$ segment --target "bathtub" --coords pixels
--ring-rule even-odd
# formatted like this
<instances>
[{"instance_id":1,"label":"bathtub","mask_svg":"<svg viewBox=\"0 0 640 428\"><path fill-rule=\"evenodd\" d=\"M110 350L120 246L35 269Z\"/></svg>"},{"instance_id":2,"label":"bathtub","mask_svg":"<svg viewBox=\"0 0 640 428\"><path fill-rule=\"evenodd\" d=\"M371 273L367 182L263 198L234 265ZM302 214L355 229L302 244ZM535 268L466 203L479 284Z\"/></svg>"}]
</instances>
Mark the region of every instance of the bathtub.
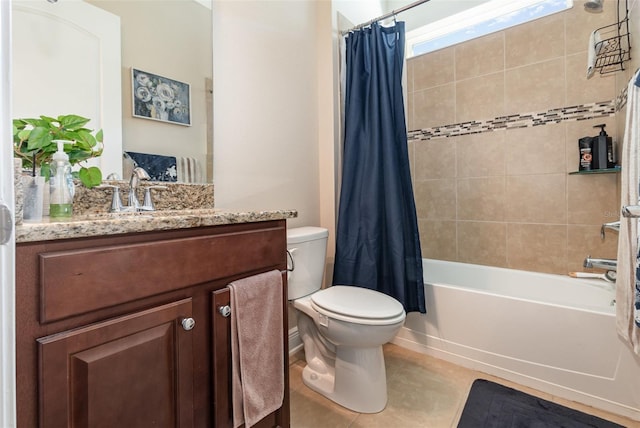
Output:
<instances>
[{"instance_id":1,"label":"bathtub","mask_svg":"<svg viewBox=\"0 0 640 428\"><path fill-rule=\"evenodd\" d=\"M584 279L468 264L425 259L423 263L427 314L409 313L404 326L393 341L397 345L418 351L555 395L635 419L640 421L640 362L616 333L614 285L601 280Z\"/></svg>"}]
</instances>

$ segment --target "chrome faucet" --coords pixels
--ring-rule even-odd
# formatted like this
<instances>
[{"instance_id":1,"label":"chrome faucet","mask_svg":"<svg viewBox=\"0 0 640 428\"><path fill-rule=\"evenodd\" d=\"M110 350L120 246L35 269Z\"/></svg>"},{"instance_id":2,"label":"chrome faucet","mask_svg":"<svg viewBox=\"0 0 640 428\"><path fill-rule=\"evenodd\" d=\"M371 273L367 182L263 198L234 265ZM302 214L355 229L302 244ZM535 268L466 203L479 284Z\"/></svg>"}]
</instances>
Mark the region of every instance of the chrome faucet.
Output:
<instances>
[{"instance_id":1,"label":"chrome faucet","mask_svg":"<svg viewBox=\"0 0 640 428\"><path fill-rule=\"evenodd\" d=\"M140 203L137 197L137 190L140 180L149 180L150 178L149 174L141 167L135 167L132 172L130 180L129 185L128 206L137 211L140 207Z\"/></svg>"},{"instance_id":2,"label":"chrome faucet","mask_svg":"<svg viewBox=\"0 0 640 428\"><path fill-rule=\"evenodd\" d=\"M617 271L617 259L611 259L593 258L592 259L590 255L585 258L583 265L586 268L597 268L604 269L610 271Z\"/></svg>"},{"instance_id":3,"label":"chrome faucet","mask_svg":"<svg viewBox=\"0 0 640 428\"><path fill-rule=\"evenodd\" d=\"M619 232L620 228L620 220L602 224L600 233L601 235L601 239L604 240L605 238L605 230L608 229L613 230L617 232Z\"/></svg>"}]
</instances>

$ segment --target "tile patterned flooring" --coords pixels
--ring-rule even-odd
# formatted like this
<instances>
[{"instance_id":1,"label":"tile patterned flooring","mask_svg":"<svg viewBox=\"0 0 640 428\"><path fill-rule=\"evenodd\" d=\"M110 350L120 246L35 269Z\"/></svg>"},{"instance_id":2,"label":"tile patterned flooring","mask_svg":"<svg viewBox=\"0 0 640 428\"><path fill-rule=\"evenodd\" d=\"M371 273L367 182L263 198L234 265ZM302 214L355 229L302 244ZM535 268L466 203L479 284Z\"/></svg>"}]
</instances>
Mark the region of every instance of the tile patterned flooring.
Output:
<instances>
[{"instance_id":1,"label":"tile patterned flooring","mask_svg":"<svg viewBox=\"0 0 640 428\"><path fill-rule=\"evenodd\" d=\"M387 407L381 412L376 414L360 414L341 407L305 386L302 381L302 371L305 365L302 352L291 358L290 376L291 428L396 428L448 428L456 426L466 400L467 395L473 381L478 378L488 379L562 405L609 420L629 428L640 428L639 422L556 397L489 375L464 368L451 363L405 349L393 344L383 346L387 371L388 401Z\"/></svg>"}]
</instances>

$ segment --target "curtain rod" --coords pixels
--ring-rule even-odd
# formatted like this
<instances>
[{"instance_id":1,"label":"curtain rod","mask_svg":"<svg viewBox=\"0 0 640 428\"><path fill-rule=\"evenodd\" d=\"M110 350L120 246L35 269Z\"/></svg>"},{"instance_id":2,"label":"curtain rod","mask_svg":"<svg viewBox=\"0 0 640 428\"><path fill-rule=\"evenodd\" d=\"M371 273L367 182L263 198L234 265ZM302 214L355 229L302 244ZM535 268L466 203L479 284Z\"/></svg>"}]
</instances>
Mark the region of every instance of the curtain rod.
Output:
<instances>
[{"instance_id":1,"label":"curtain rod","mask_svg":"<svg viewBox=\"0 0 640 428\"><path fill-rule=\"evenodd\" d=\"M374 23L394 16L400 13L420 5L431 0L419 0L415 2L407 5L399 9L390 12L379 17L369 21L365 23L360 24L348 30L341 31L341 35L344 35L352 31L357 30L361 28L366 27Z\"/></svg>"}]
</instances>

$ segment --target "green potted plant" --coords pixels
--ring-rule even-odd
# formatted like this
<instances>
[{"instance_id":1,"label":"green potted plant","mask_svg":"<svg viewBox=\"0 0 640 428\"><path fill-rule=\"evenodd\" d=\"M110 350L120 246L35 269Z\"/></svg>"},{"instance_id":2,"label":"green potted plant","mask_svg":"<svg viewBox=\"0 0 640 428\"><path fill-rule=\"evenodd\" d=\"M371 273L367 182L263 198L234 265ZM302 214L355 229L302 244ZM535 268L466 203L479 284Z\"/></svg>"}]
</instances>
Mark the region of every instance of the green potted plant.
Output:
<instances>
[{"instance_id":1,"label":"green potted plant","mask_svg":"<svg viewBox=\"0 0 640 428\"><path fill-rule=\"evenodd\" d=\"M103 130L94 131L84 127L90 120L79 115L61 115L56 118L45 116L37 118L22 118L13 120L13 134L14 152L16 156L22 159L23 168L35 170L39 168L42 176L49 177L49 163L57 149L56 140L64 140L69 142L64 145L64 150L68 154L71 165L75 165L95 157L99 157L103 151ZM86 167L81 165L79 171L74 171L74 177L79 179L88 188L94 187L102 183L102 172L97 166Z\"/></svg>"}]
</instances>

